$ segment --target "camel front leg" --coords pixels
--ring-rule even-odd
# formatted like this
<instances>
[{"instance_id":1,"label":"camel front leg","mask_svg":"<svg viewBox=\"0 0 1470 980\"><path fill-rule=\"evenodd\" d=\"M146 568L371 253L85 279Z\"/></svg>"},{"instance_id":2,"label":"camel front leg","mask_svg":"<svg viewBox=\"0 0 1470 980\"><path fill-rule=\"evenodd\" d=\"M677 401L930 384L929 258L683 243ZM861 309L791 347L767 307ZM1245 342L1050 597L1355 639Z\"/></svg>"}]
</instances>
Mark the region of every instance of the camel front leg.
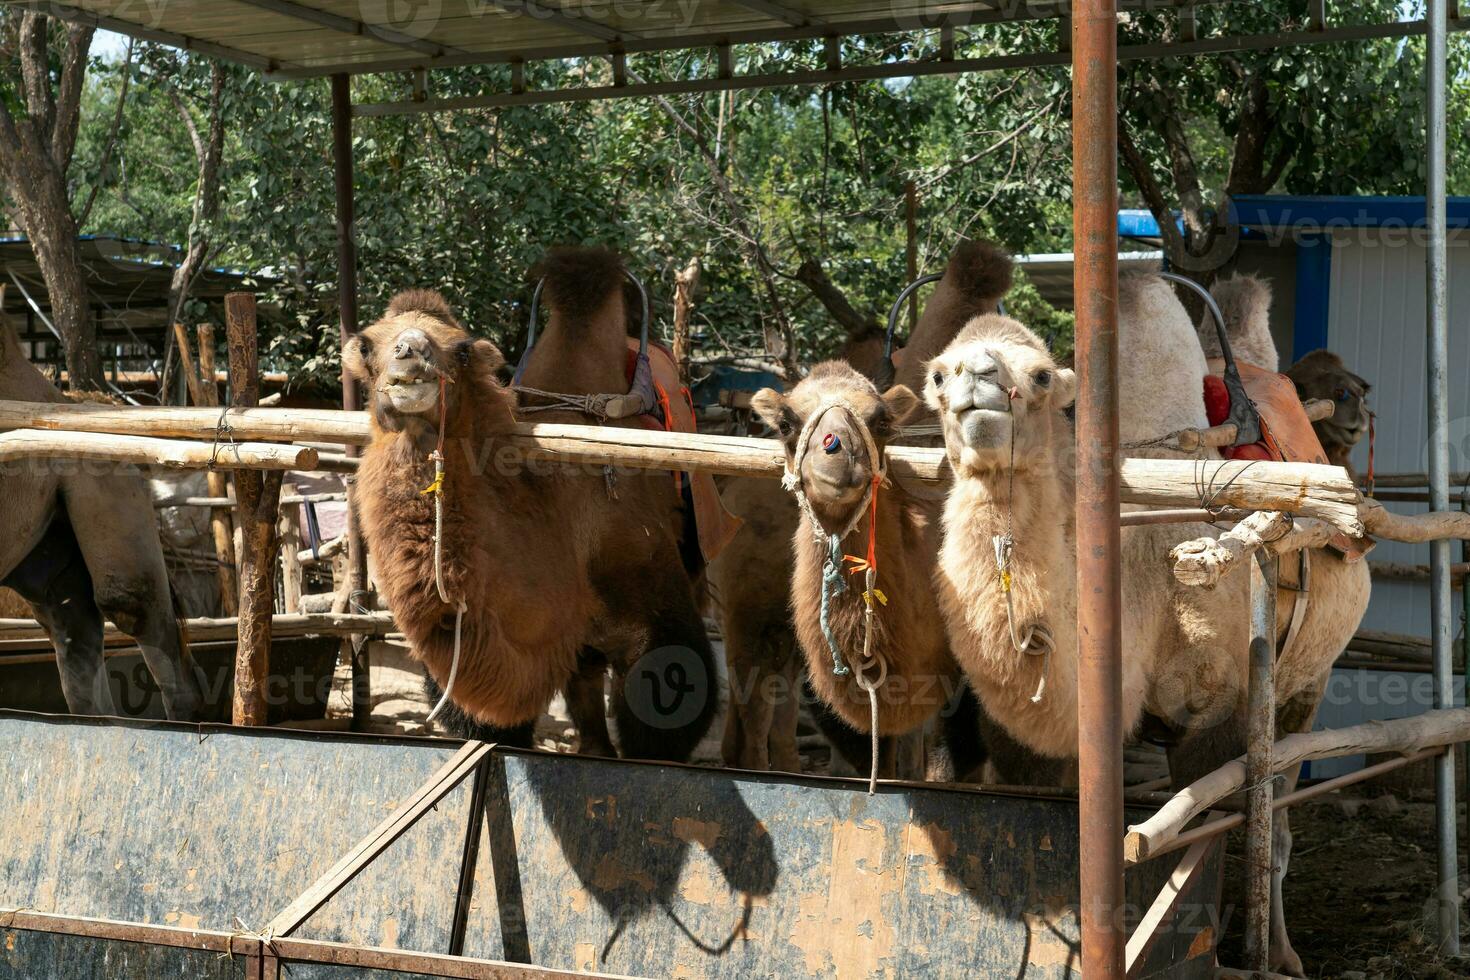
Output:
<instances>
[{"instance_id":1,"label":"camel front leg","mask_svg":"<svg viewBox=\"0 0 1470 980\"><path fill-rule=\"evenodd\" d=\"M605 685L607 673L607 660L600 652L586 648L578 670L568 681L564 693L569 714L578 732L579 738L578 754L611 758L618 757L608 730L605 696Z\"/></svg>"},{"instance_id":2,"label":"camel front leg","mask_svg":"<svg viewBox=\"0 0 1470 980\"><path fill-rule=\"evenodd\" d=\"M781 684L779 697L773 709L768 741L770 769L796 773L802 772L797 742L802 671L795 652L791 649L780 674Z\"/></svg>"},{"instance_id":3,"label":"camel front leg","mask_svg":"<svg viewBox=\"0 0 1470 980\"><path fill-rule=\"evenodd\" d=\"M1270 971L1293 977L1305 977L1303 963L1291 944L1287 929L1284 899L1284 882L1288 869L1293 840L1289 824L1289 809L1276 810L1273 823L1271 896L1272 904L1268 961ZM1315 696L1300 695L1286 704L1278 713L1278 738L1293 733L1310 731L1321 699ZM1282 774L1284 782L1277 789L1278 798L1295 790L1302 767L1297 766Z\"/></svg>"}]
</instances>

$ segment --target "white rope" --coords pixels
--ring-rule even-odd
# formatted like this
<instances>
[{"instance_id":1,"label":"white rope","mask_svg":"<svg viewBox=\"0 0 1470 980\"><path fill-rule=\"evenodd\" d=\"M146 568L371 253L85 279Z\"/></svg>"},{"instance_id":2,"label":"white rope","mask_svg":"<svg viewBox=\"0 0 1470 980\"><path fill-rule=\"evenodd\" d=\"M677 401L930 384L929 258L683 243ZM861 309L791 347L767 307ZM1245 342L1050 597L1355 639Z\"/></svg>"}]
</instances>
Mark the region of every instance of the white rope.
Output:
<instances>
[{"instance_id":1,"label":"white rope","mask_svg":"<svg viewBox=\"0 0 1470 980\"><path fill-rule=\"evenodd\" d=\"M436 450L431 456L435 464L435 480L431 487L434 497L435 522L433 555L434 561L435 585L440 598L445 604L450 604L443 578L442 545L443 535L443 480L444 476L443 455ZM426 719L426 724L431 724L448 704L459 667L461 650L462 620L467 605L461 599L456 606L453 649L450 673L440 699Z\"/></svg>"},{"instance_id":2,"label":"white rope","mask_svg":"<svg viewBox=\"0 0 1470 980\"><path fill-rule=\"evenodd\" d=\"M846 412L860 433L878 481L887 486L886 463L869 428L853 405L840 395L831 395L823 399L805 422L799 434L794 457L789 463L781 479L782 487L793 493L816 541L823 542L830 539L814 513L803 487L801 469L809 447L812 431L829 410L838 409ZM885 682L888 671L886 661L872 651L872 643L876 577L874 569L868 567L865 580L864 640L860 663L849 665L855 684L868 694L870 710L870 740L871 756L868 792L875 794L879 761L879 735L877 690ZM862 498L844 527L834 537L840 541L853 531L869 508L874 490L874 480L869 480ZM866 670L875 664L878 670L877 680L869 682Z\"/></svg>"}]
</instances>

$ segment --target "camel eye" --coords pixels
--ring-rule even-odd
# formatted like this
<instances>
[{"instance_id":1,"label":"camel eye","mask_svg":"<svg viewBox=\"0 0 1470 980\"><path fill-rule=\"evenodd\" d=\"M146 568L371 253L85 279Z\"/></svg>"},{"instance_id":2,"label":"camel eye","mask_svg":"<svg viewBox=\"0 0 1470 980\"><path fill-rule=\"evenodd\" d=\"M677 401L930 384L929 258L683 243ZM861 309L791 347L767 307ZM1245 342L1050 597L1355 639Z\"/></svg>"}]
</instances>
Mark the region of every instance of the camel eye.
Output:
<instances>
[{"instance_id":1,"label":"camel eye","mask_svg":"<svg viewBox=\"0 0 1470 980\"><path fill-rule=\"evenodd\" d=\"M1335 388L1334 394L1335 400L1339 402L1345 402L1349 400L1350 396L1350 392L1346 389L1342 387Z\"/></svg>"},{"instance_id":2,"label":"camel eye","mask_svg":"<svg viewBox=\"0 0 1470 980\"><path fill-rule=\"evenodd\" d=\"M1034 377L1034 382L1038 387L1045 388L1050 385L1052 378L1051 372L1047 370L1043 370L1036 373Z\"/></svg>"},{"instance_id":3,"label":"camel eye","mask_svg":"<svg viewBox=\"0 0 1470 980\"><path fill-rule=\"evenodd\" d=\"M932 376L932 380L935 386L938 387L943 385L944 379L942 372L935 371Z\"/></svg>"}]
</instances>

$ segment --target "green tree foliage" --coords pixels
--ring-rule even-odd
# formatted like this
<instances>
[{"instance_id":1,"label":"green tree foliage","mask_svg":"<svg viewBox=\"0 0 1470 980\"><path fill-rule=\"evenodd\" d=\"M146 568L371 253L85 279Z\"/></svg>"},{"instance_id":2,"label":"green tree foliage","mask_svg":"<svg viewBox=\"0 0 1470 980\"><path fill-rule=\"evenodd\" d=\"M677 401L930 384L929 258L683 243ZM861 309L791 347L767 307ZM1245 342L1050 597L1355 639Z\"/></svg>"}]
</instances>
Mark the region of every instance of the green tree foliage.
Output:
<instances>
[{"instance_id":1,"label":"green tree foliage","mask_svg":"<svg viewBox=\"0 0 1470 980\"><path fill-rule=\"evenodd\" d=\"M360 119L355 122L357 237L364 318L372 317L398 288L429 285L443 290L471 326L516 356L525 339L530 267L548 245L594 241L620 249L649 286L660 331L671 319L673 273L698 254L705 264L695 328L705 354L760 353L764 326L790 330L802 361L836 354L847 334L795 273L812 259L860 312L880 322L906 280L905 184L919 188L918 270L937 271L960 235L989 235L1019 253L1070 249L1070 81L1064 66L1014 72L673 97ZM1178 145L1186 145L1204 213L1220 189L1314 193L1418 193L1422 174L1422 42L1414 39L1125 64L1120 75L1128 128L1160 200L1125 186L1125 202L1177 209L1191 191L1174 162ZM230 72L223 205L214 239L227 245L218 263L261 273L285 322L276 330L268 360L303 377L336 376L336 256L328 90L325 81L277 84L245 71ZM102 184L88 229L181 243L187 232L196 167L189 140L162 83L196 93L209 73L190 57L137 57L117 150L106 170L99 170L123 67L115 62L92 72L75 175ZM1201 31L1266 32L1305 16L1305 0L1200 7ZM1058 47L1055 21L975 28L958 38L960 57ZM737 48L742 73L820 66L820 44L798 43ZM937 36L901 41L884 36L843 42L848 65L934 55ZM433 94L449 98L510 89L507 66L435 71ZM594 62L528 63L530 88L609 83L607 65ZM711 73L707 52L630 56L629 69L650 81ZM1009 304L1065 350L1070 346L1071 321L1023 283ZM411 83L402 75L354 79L357 102L407 99ZM1127 18L1121 43L1178 29L1168 12ZM1241 175L1240 128L1245 121L1265 129L1260 167ZM1399 0L1359 4L1366 20L1398 17ZM1452 98L1456 137L1463 145L1467 100Z\"/></svg>"}]
</instances>

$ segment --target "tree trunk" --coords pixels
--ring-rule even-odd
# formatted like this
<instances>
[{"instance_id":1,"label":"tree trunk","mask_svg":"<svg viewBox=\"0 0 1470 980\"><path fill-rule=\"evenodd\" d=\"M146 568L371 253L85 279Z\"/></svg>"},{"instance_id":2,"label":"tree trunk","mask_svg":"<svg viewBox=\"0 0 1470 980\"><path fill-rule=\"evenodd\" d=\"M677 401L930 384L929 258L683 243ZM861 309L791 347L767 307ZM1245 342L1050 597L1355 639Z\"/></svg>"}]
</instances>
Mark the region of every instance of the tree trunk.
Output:
<instances>
[{"instance_id":1,"label":"tree trunk","mask_svg":"<svg viewBox=\"0 0 1470 980\"><path fill-rule=\"evenodd\" d=\"M103 384L102 362L97 344L96 329L88 304L85 280L80 261L77 232L62 188L46 188L48 204L40 208L19 207L23 226L46 284L50 302L52 322L61 335L72 390L99 390ZM59 207L50 206L59 197ZM49 183L46 174L40 180Z\"/></svg>"}]
</instances>

